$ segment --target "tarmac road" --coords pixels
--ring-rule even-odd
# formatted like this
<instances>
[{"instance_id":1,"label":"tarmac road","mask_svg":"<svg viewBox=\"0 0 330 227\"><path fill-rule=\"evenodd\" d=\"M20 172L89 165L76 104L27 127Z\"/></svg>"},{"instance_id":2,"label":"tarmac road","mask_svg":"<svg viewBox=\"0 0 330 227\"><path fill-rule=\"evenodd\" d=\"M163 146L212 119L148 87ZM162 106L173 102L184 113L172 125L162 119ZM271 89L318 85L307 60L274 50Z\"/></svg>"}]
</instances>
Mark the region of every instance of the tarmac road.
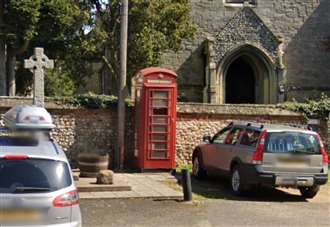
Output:
<instances>
[{"instance_id":1,"label":"tarmac road","mask_svg":"<svg viewBox=\"0 0 330 227\"><path fill-rule=\"evenodd\" d=\"M83 226L87 227L120 226L177 226L188 227L198 226L202 227L217 226L260 226L264 227L273 226L300 227L304 226L313 227L323 226L330 227L330 208L329 187L323 187L321 192L317 197L311 200L303 200L296 191L266 190L245 198L239 198L233 197L222 199L208 199L188 204L175 201L132 200L82 200L81 204L83 219Z\"/></svg>"}]
</instances>

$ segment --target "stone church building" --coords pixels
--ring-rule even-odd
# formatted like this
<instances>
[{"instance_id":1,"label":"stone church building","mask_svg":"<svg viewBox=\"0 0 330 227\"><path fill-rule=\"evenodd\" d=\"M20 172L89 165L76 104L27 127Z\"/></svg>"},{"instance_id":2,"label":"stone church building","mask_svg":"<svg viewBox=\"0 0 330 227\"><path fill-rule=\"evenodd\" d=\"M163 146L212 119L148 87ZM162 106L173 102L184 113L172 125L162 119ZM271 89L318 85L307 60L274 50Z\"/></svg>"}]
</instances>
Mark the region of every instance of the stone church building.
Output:
<instances>
[{"instance_id":1,"label":"stone church building","mask_svg":"<svg viewBox=\"0 0 330 227\"><path fill-rule=\"evenodd\" d=\"M162 66L174 69L179 74L179 101L204 102L217 104L232 103L243 103L270 104L292 99L303 100L309 97L314 97L323 92L330 94L330 0L191 0L192 8L192 18L198 29L195 39L185 42L183 50L177 53L166 53L162 58Z\"/></svg>"}]
</instances>

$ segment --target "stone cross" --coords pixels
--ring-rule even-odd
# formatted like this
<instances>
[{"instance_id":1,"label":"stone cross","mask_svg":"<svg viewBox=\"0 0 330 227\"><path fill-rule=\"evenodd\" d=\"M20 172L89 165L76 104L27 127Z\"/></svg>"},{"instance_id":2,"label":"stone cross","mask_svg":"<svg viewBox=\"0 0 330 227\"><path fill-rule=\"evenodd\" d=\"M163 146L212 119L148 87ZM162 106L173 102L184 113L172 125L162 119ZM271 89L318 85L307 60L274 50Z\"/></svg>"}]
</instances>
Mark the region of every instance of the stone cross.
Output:
<instances>
[{"instance_id":1,"label":"stone cross","mask_svg":"<svg viewBox=\"0 0 330 227\"><path fill-rule=\"evenodd\" d=\"M33 88L34 92L33 93L33 104L37 106L44 107L44 69L52 69L54 66L54 61L49 59L44 53L44 49L42 48L35 48L34 51L34 55L33 55L28 59L24 61L24 67L31 70L30 71L34 74L33 81L34 81Z\"/></svg>"}]
</instances>

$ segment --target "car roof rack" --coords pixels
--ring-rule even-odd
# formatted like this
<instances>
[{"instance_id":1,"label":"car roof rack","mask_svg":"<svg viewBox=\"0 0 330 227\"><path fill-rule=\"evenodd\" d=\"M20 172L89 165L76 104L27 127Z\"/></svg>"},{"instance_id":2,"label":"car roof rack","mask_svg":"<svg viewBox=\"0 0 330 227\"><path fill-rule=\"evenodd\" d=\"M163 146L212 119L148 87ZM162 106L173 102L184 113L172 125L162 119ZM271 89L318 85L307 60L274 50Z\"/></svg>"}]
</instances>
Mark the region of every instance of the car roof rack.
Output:
<instances>
[{"instance_id":1,"label":"car roof rack","mask_svg":"<svg viewBox=\"0 0 330 227\"><path fill-rule=\"evenodd\" d=\"M48 111L44 108L31 105L17 105L12 108L4 114L3 118L5 127L11 130L38 130L45 131L55 128L52 118Z\"/></svg>"}]
</instances>

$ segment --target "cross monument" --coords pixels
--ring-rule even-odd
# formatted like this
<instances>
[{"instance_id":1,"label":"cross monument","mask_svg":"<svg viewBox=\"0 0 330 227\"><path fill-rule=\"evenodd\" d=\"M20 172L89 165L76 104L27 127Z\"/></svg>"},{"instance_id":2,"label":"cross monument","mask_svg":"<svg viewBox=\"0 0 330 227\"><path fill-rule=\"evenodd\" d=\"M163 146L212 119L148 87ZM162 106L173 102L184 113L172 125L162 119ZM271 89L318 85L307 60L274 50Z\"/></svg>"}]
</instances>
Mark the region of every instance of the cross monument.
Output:
<instances>
[{"instance_id":1,"label":"cross monument","mask_svg":"<svg viewBox=\"0 0 330 227\"><path fill-rule=\"evenodd\" d=\"M35 48L34 51L34 55L33 55L28 59L24 61L24 68L30 69L34 76L33 77L33 82L34 80L33 87L33 104L37 106L44 107L44 69L50 69L54 68L54 61L49 59L44 53L44 49L42 48Z\"/></svg>"}]
</instances>

